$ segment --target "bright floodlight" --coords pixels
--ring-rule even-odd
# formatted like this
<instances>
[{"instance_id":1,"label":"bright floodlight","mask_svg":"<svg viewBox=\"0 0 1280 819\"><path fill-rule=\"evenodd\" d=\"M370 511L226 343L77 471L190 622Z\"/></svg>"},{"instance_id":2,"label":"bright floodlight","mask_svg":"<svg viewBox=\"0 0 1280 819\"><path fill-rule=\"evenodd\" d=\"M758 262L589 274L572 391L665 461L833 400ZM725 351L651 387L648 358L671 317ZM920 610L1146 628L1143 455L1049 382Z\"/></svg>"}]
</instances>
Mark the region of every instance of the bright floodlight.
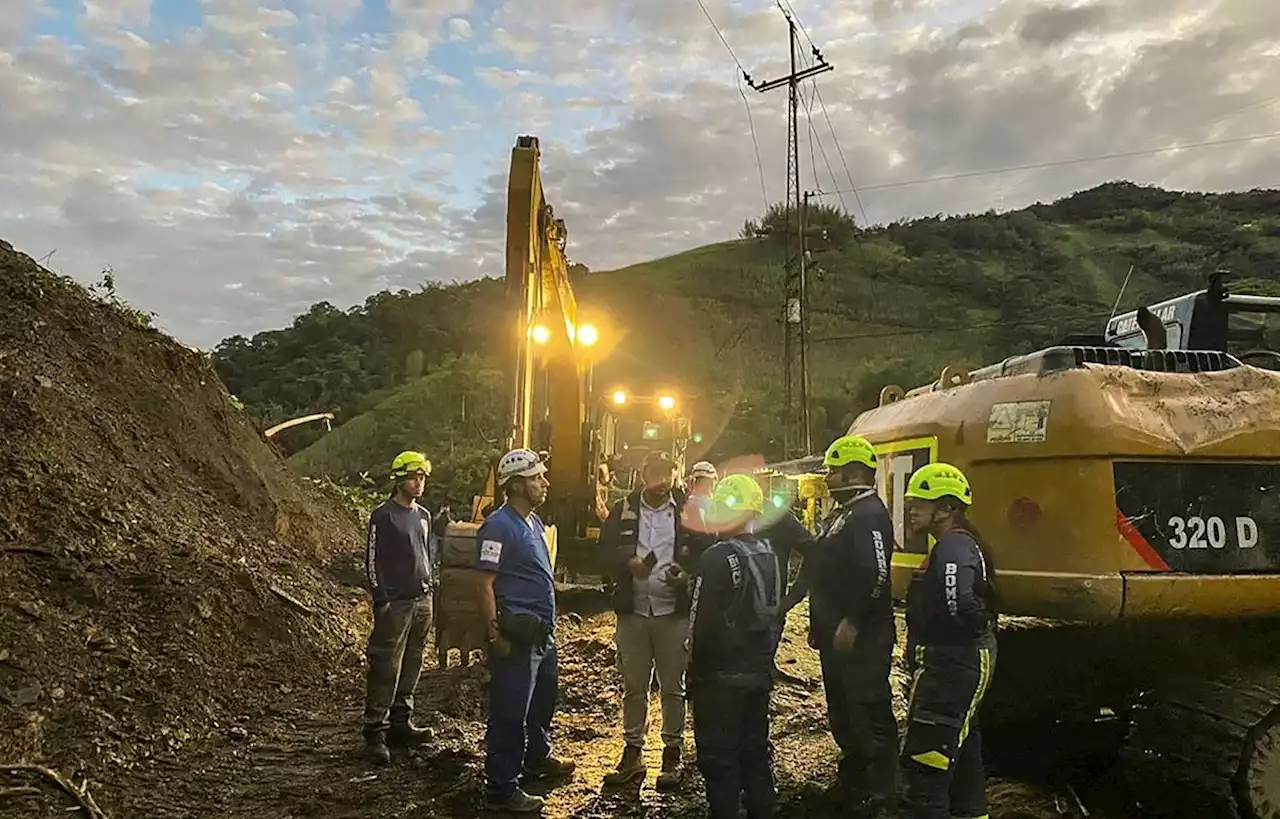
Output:
<instances>
[{"instance_id":1,"label":"bright floodlight","mask_svg":"<svg viewBox=\"0 0 1280 819\"><path fill-rule=\"evenodd\" d=\"M665 410L672 410L675 406L675 398L669 395L664 395L659 397L658 402L660 407Z\"/></svg>"},{"instance_id":2,"label":"bright floodlight","mask_svg":"<svg viewBox=\"0 0 1280 819\"><path fill-rule=\"evenodd\" d=\"M546 344L549 340L551 334L549 328L541 324L537 324L532 329L532 337L535 343L540 344Z\"/></svg>"},{"instance_id":3,"label":"bright floodlight","mask_svg":"<svg viewBox=\"0 0 1280 819\"><path fill-rule=\"evenodd\" d=\"M622 390L617 390L612 395L612 399L615 404L621 405L626 403L628 398L627 393Z\"/></svg>"},{"instance_id":4,"label":"bright floodlight","mask_svg":"<svg viewBox=\"0 0 1280 819\"><path fill-rule=\"evenodd\" d=\"M577 339L580 343L588 347L593 346L599 341L599 334L597 328L591 324L583 324L578 328Z\"/></svg>"}]
</instances>

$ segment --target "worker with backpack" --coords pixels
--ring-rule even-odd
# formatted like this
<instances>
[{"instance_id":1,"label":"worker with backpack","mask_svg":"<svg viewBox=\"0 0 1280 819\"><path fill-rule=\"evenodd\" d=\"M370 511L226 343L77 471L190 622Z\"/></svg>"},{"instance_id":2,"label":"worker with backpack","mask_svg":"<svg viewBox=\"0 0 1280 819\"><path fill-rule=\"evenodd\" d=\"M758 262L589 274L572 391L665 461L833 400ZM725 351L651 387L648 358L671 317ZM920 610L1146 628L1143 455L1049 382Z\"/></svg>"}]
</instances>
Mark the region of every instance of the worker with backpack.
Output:
<instances>
[{"instance_id":1,"label":"worker with backpack","mask_svg":"<svg viewBox=\"0 0 1280 819\"><path fill-rule=\"evenodd\" d=\"M750 476L738 474L725 477L715 488L708 517L720 539L702 554L697 565L691 602L688 689L693 708L693 725L698 767L704 779L711 819L737 819L740 805L745 807L747 819L773 819L776 803L768 713L775 668L774 659L781 633L782 572L769 541L753 533L764 507L764 492Z\"/></svg>"}]
</instances>

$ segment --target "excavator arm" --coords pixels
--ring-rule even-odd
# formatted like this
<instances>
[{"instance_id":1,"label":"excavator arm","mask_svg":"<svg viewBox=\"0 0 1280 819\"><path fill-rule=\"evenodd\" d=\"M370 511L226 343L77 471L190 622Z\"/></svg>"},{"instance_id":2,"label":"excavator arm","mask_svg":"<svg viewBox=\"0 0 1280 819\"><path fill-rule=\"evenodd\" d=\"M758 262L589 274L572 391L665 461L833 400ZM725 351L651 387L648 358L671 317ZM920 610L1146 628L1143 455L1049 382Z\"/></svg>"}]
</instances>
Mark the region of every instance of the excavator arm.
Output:
<instances>
[{"instance_id":1,"label":"excavator arm","mask_svg":"<svg viewBox=\"0 0 1280 819\"><path fill-rule=\"evenodd\" d=\"M548 449L551 454L548 466L551 489L543 514L548 521L573 530L579 529L580 510L588 508L591 474L584 444L583 426L586 419L585 359L578 340L578 305L570 282L566 254L567 230L545 199L540 172L540 149L537 137L521 135L512 151L508 189L506 264L506 295L512 320L507 335L510 344L506 448ZM485 511L499 504L495 465L491 468L483 494L473 505L473 522L481 522ZM535 434L538 429L549 430L549 439Z\"/></svg>"}]
</instances>

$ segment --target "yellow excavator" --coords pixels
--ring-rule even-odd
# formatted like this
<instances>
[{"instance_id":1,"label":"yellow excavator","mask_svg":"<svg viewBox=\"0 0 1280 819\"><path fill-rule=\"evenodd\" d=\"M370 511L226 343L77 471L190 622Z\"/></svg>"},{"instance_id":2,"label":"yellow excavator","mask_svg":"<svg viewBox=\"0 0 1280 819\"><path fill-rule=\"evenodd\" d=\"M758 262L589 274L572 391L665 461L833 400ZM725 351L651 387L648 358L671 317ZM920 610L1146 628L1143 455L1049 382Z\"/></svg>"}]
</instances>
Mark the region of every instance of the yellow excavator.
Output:
<instances>
[{"instance_id":1,"label":"yellow excavator","mask_svg":"<svg viewBox=\"0 0 1280 819\"><path fill-rule=\"evenodd\" d=\"M904 531L904 489L911 472L932 461L947 461L963 468L974 486L973 521L993 553L1002 607L998 669L982 718L991 742L1010 741L1024 759L1039 756L1060 767L1093 762L1123 773L1124 792L1142 815L1243 819L1280 819L1280 371L1280 299L1231 294L1219 272L1206 289L1115 317L1099 336L1082 338L972 371L949 365L935 382L907 391L885 386L878 407L859 415L848 430L872 440L881 456L880 491L891 511L897 536L892 574L899 600L932 544ZM1087 758L1065 750L1089 746Z\"/></svg>"},{"instance_id":2,"label":"yellow excavator","mask_svg":"<svg viewBox=\"0 0 1280 819\"><path fill-rule=\"evenodd\" d=\"M512 448L536 449L547 457L550 494L538 513L547 524L548 547L558 574L598 574L596 541L600 525L597 502L601 463L607 463L634 442L627 431L637 431L641 443L666 448L675 455L683 454L690 425L675 412L675 396L595 396L590 382L602 330L583 318L569 276L566 226L545 200L540 171L540 148L537 136L519 136L512 151L507 200L506 293L511 321L505 341L509 346L508 428L502 452L496 453L483 489L473 500L470 520L449 523L441 552L441 582L437 597L437 648L442 664L450 648L460 648L465 662L472 648L482 648L486 624L479 619L477 606L461 573L474 570L475 534L487 514L503 502L496 481L497 456ZM659 408L660 423L638 422L635 407L643 397Z\"/></svg>"}]
</instances>

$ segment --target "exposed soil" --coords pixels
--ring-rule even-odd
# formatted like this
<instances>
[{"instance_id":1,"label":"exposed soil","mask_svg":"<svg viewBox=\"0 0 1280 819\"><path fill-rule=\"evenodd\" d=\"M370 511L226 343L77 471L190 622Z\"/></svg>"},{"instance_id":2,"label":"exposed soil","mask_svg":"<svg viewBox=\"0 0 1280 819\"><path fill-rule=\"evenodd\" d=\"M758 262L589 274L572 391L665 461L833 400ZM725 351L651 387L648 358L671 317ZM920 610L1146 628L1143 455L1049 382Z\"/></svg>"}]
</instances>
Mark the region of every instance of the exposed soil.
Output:
<instances>
[{"instance_id":1,"label":"exposed soil","mask_svg":"<svg viewBox=\"0 0 1280 819\"><path fill-rule=\"evenodd\" d=\"M38 775L4 772L6 763L46 765L78 786L87 777L89 795L107 818L321 819L476 816L480 796L485 675L482 665L427 670L420 689L419 719L438 728L436 741L375 770L356 754L368 607L357 567L362 523L317 487L292 475L228 395L204 357L147 328L0 242L0 563L0 817L64 817L77 801ZM705 811L697 775L691 772L678 794L658 795L649 780L637 793L601 793L600 781L620 752L619 684L612 639L612 616L567 614L561 622L562 701L556 723L557 753L579 762L575 777L550 793L548 817L693 817ZM835 748L827 730L816 655L805 645L797 612L778 659L785 676L774 695L773 729L784 816L831 816L818 794L834 773ZM1043 819L1062 815L1052 793L993 779L994 816ZM655 703L648 762L656 770L659 753Z\"/></svg>"}]
</instances>

